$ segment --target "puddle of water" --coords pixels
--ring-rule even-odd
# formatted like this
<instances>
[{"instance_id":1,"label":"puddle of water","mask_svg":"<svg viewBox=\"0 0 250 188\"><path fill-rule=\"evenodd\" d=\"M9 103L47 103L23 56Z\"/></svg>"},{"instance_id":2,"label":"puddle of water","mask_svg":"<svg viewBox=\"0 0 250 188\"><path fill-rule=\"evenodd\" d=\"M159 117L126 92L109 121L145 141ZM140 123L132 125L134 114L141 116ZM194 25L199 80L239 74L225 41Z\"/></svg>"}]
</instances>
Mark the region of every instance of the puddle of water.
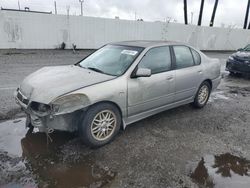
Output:
<instances>
[{"instance_id":1,"label":"puddle of water","mask_svg":"<svg viewBox=\"0 0 250 188\"><path fill-rule=\"evenodd\" d=\"M240 157L234 156L228 153L225 154L219 155L214 156L208 155L201 159L201 160L190 175L193 180L201 186L212 188L220 188L222 187L233 188L237 187L242 188L250 188L250 161Z\"/></svg>"},{"instance_id":2,"label":"puddle of water","mask_svg":"<svg viewBox=\"0 0 250 188\"><path fill-rule=\"evenodd\" d=\"M40 170L40 174L45 173L47 173L45 175L48 179L47 181L51 187L65 188L72 187L85 187L83 186L90 187L102 187L112 181L115 175L116 174L108 170L103 169L95 165L91 165L80 163L78 164L76 163L72 165L68 164L61 164L63 163L59 164L52 165L45 171L47 172L41 172Z\"/></svg>"},{"instance_id":3,"label":"puddle of water","mask_svg":"<svg viewBox=\"0 0 250 188\"><path fill-rule=\"evenodd\" d=\"M0 150L8 152L9 155L20 156L22 155L22 150L21 146L20 141L25 135L27 131L25 128L25 118L20 118L22 119L12 120L6 121L2 123L0 123Z\"/></svg>"},{"instance_id":4,"label":"puddle of water","mask_svg":"<svg viewBox=\"0 0 250 188\"><path fill-rule=\"evenodd\" d=\"M89 154L86 156L79 156L77 161L69 159L65 161L63 158L66 154L63 148L70 140L75 139L75 135L67 132L55 132L50 135L53 140L52 143L47 144L47 138L45 134L37 132L27 134L27 130L25 128L25 118L0 123L0 171L0 187L30 187L31 184L26 180L32 178L31 182L35 182L32 187L53 187L57 188L80 187L101 187L111 182L115 178L115 173L108 168L104 168L96 165L93 154Z\"/></svg>"}]
</instances>

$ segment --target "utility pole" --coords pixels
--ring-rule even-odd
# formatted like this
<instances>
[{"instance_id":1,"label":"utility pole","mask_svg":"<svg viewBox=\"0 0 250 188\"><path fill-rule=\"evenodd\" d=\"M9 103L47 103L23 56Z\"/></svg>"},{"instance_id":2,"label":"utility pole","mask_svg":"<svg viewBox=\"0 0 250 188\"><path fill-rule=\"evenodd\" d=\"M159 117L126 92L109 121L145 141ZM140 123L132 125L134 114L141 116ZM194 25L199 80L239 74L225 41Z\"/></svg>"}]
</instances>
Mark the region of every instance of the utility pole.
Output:
<instances>
[{"instance_id":1,"label":"utility pole","mask_svg":"<svg viewBox=\"0 0 250 188\"><path fill-rule=\"evenodd\" d=\"M18 1L18 5L19 11L21 9L19 0Z\"/></svg>"},{"instance_id":2,"label":"utility pole","mask_svg":"<svg viewBox=\"0 0 250 188\"><path fill-rule=\"evenodd\" d=\"M83 4L84 0L79 0L79 1L81 5L81 16L83 16Z\"/></svg>"},{"instance_id":3,"label":"utility pole","mask_svg":"<svg viewBox=\"0 0 250 188\"><path fill-rule=\"evenodd\" d=\"M54 1L55 13L56 15L57 13L57 8L56 1Z\"/></svg>"},{"instance_id":4,"label":"utility pole","mask_svg":"<svg viewBox=\"0 0 250 188\"><path fill-rule=\"evenodd\" d=\"M204 5L204 0L201 0L200 11L199 15L198 26L200 26L202 22L203 9Z\"/></svg>"},{"instance_id":5,"label":"utility pole","mask_svg":"<svg viewBox=\"0 0 250 188\"><path fill-rule=\"evenodd\" d=\"M245 20L243 29L246 29L247 27L248 18L250 5L250 0L248 0L248 2L245 16ZM250 24L250 23L249 22L249 24ZM249 29L249 28L248 27L248 29Z\"/></svg>"},{"instance_id":6,"label":"utility pole","mask_svg":"<svg viewBox=\"0 0 250 188\"><path fill-rule=\"evenodd\" d=\"M186 26L188 24L188 20L187 11L187 0L184 0L184 19Z\"/></svg>"},{"instance_id":7,"label":"utility pole","mask_svg":"<svg viewBox=\"0 0 250 188\"><path fill-rule=\"evenodd\" d=\"M218 4L218 1L220 0L215 0L215 3L212 15L210 23L210 27L213 27L214 21L215 16Z\"/></svg>"}]
</instances>

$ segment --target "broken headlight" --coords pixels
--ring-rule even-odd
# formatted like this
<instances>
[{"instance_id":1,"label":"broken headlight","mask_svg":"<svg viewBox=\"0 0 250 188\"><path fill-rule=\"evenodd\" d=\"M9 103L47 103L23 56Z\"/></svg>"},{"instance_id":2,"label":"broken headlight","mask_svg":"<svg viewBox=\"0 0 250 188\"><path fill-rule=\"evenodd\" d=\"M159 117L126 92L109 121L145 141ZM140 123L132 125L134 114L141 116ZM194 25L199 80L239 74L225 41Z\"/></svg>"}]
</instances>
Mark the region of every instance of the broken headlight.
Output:
<instances>
[{"instance_id":1,"label":"broken headlight","mask_svg":"<svg viewBox=\"0 0 250 188\"><path fill-rule=\"evenodd\" d=\"M37 115L40 116L45 116L49 114L50 114L51 110L51 107L49 105L41 103L36 102L32 102L30 107L31 107L32 112Z\"/></svg>"},{"instance_id":2,"label":"broken headlight","mask_svg":"<svg viewBox=\"0 0 250 188\"><path fill-rule=\"evenodd\" d=\"M82 94L70 94L72 95L67 95L59 98L53 101L52 104L52 108L53 114L61 114L70 113L83 108L87 106L89 104L89 100L86 95Z\"/></svg>"}]
</instances>

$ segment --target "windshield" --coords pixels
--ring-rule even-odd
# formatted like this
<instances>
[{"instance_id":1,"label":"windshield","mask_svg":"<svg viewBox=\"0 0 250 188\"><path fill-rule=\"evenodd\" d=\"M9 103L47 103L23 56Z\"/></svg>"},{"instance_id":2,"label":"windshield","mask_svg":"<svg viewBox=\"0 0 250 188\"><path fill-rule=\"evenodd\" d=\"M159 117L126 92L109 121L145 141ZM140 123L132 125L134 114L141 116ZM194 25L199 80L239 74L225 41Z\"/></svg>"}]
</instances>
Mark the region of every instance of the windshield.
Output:
<instances>
[{"instance_id":1,"label":"windshield","mask_svg":"<svg viewBox=\"0 0 250 188\"><path fill-rule=\"evenodd\" d=\"M123 74L138 56L144 48L136 47L125 46L111 45L107 45L102 48L98 50L79 63L80 66L84 68L90 69L94 71L110 75L118 76Z\"/></svg>"},{"instance_id":2,"label":"windshield","mask_svg":"<svg viewBox=\"0 0 250 188\"><path fill-rule=\"evenodd\" d=\"M250 45L247 45L244 49L244 51L250 51Z\"/></svg>"}]
</instances>

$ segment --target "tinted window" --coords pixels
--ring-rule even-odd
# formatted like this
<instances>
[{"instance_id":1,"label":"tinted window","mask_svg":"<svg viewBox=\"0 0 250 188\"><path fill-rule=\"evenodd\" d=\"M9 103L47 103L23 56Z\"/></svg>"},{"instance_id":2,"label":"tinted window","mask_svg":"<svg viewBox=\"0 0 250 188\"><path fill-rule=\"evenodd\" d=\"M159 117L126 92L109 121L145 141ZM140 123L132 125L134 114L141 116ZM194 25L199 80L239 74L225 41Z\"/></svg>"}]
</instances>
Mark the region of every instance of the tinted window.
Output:
<instances>
[{"instance_id":1,"label":"tinted window","mask_svg":"<svg viewBox=\"0 0 250 188\"><path fill-rule=\"evenodd\" d=\"M250 45L248 45L243 49L246 51L250 51Z\"/></svg>"},{"instance_id":2,"label":"tinted window","mask_svg":"<svg viewBox=\"0 0 250 188\"><path fill-rule=\"evenodd\" d=\"M140 68L146 68L151 69L152 74L158 73L170 70L171 68L171 59L170 50L168 46L164 46L166 47L159 47L151 49L148 51L141 61L138 66Z\"/></svg>"},{"instance_id":3,"label":"tinted window","mask_svg":"<svg viewBox=\"0 0 250 188\"><path fill-rule=\"evenodd\" d=\"M201 58L198 52L192 49L191 49L193 56L195 64L195 65L199 65L201 62Z\"/></svg>"},{"instance_id":4,"label":"tinted window","mask_svg":"<svg viewBox=\"0 0 250 188\"><path fill-rule=\"evenodd\" d=\"M191 52L189 48L185 46L173 46L174 51L176 60L176 69L179 69L189 67L194 65L193 58Z\"/></svg>"}]
</instances>

